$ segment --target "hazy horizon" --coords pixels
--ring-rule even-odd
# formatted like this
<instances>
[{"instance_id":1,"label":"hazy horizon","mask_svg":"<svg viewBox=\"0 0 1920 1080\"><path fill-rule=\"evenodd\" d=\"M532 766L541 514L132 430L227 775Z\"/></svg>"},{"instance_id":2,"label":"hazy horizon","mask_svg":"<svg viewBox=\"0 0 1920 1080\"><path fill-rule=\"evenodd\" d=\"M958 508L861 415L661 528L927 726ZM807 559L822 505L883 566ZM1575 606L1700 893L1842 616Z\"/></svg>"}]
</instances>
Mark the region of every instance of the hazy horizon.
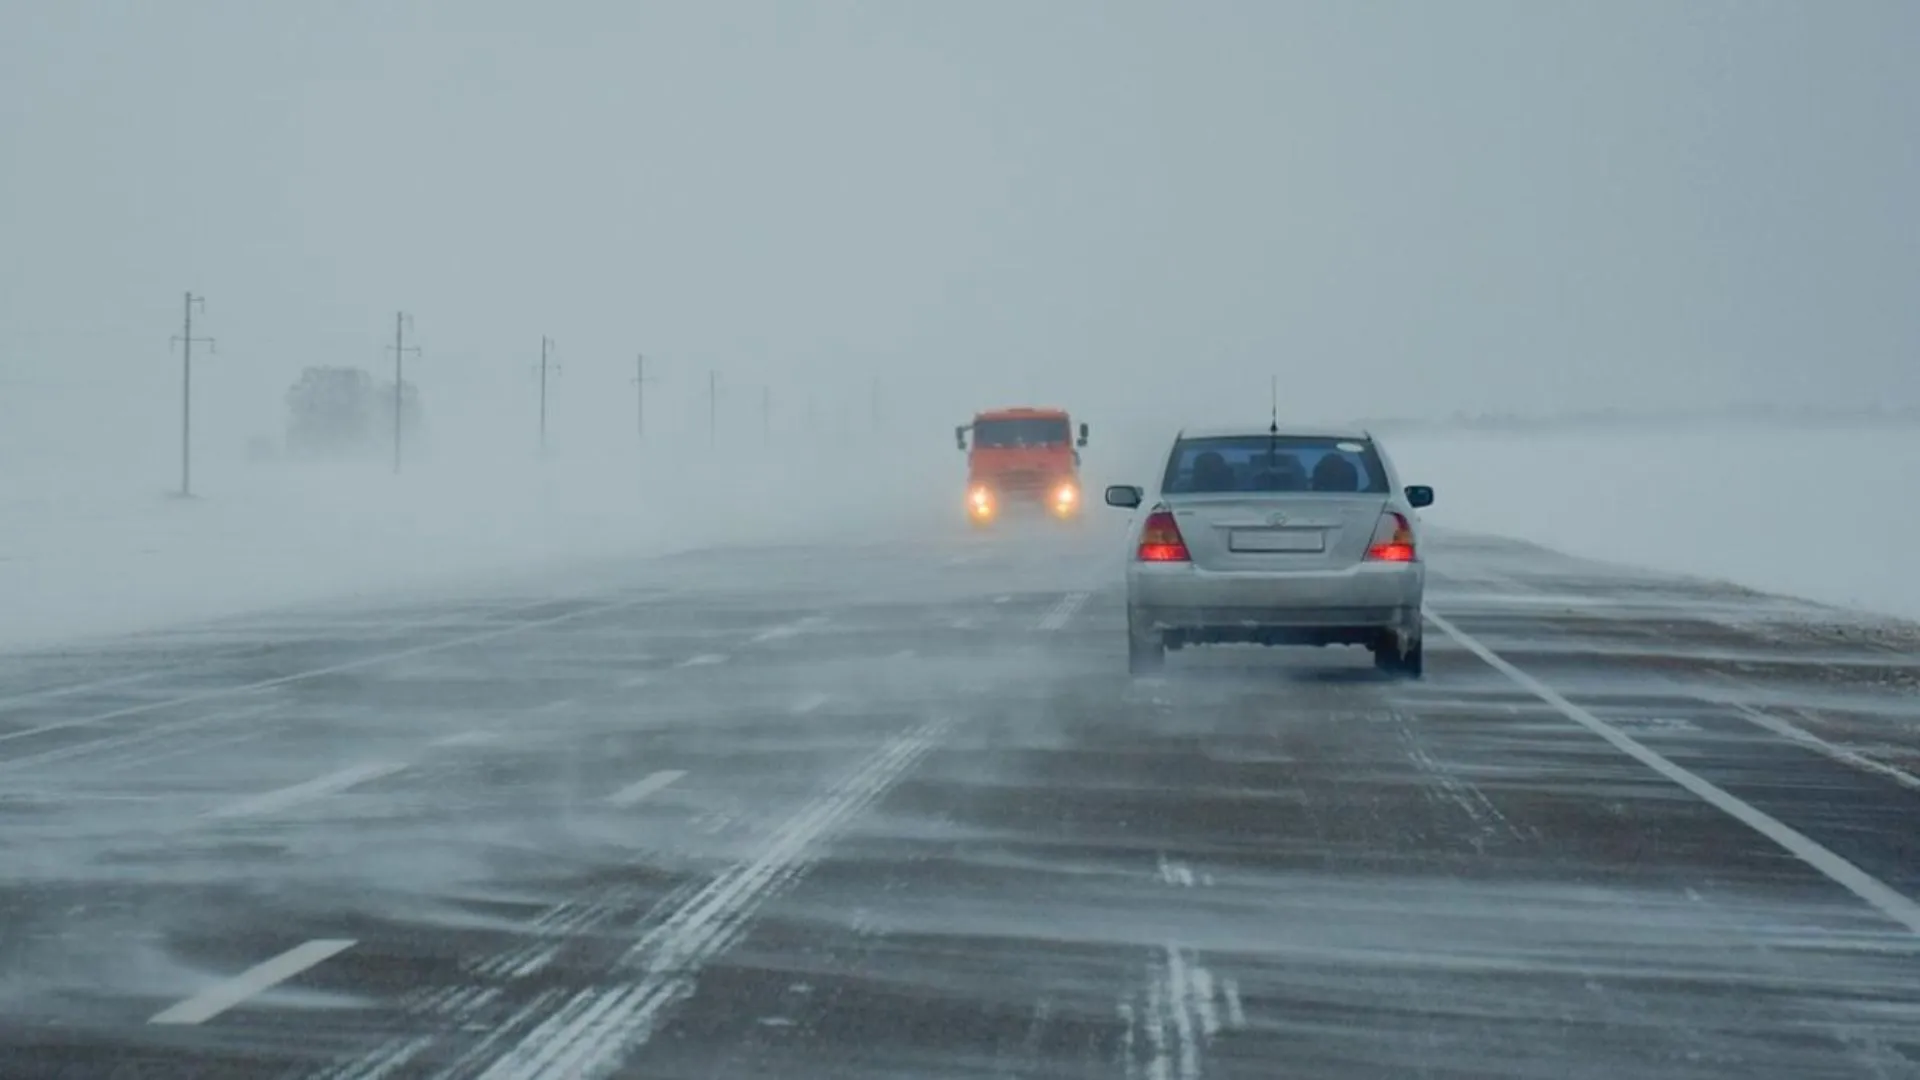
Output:
<instances>
[{"instance_id":1,"label":"hazy horizon","mask_svg":"<svg viewBox=\"0 0 1920 1080\"><path fill-rule=\"evenodd\" d=\"M736 0L704 5L577 3L554 5L337 3L315 10L233 3L12 3L0 45L0 236L0 422L42 454L101 439L162 460L178 413L176 331L184 289L209 298L201 328L220 342L196 382L210 453L281 429L281 395L305 365L346 363L385 372L394 311L410 312L428 415L533 432L539 339L556 339L555 427L598 442L626 436L634 353L652 355L660 431L704 423L707 371L720 370L732 430L757 430L763 385L788 426L804 411L864 424L876 379L891 423L938 442L975 407L1040 400L1111 423L1263 413L1270 374L1290 404L1319 417L1745 401L1848 403L1920 400L1920 224L1920 74L1905 55L1920 36L1920 8L1896 2L1793 6L1469 3L1433 7L1262 3L881 6Z\"/></svg>"}]
</instances>

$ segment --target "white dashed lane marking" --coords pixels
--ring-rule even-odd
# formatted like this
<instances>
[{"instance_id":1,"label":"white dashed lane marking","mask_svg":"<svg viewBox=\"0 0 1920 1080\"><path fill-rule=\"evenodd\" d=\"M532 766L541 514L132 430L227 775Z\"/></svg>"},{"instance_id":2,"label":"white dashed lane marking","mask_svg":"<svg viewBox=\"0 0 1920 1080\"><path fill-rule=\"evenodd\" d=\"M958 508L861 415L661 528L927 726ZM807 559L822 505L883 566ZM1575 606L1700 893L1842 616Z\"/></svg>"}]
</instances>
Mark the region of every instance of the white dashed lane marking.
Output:
<instances>
[{"instance_id":1,"label":"white dashed lane marking","mask_svg":"<svg viewBox=\"0 0 1920 1080\"><path fill-rule=\"evenodd\" d=\"M821 615L806 616L794 622L766 628L752 636L751 641L755 643L764 643L799 635L815 628L826 621L826 617Z\"/></svg>"},{"instance_id":2,"label":"white dashed lane marking","mask_svg":"<svg viewBox=\"0 0 1920 1080\"><path fill-rule=\"evenodd\" d=\"M398 772L408 767L403 762L368 762L325 775L309 781L246 798L209 811L206 816L217 818L234 818L276 812Z\"/></svg>"},{"instance_id":3,"label":"white dashed lane marking","mask_svg":"<svg viewBox=\"0 0 1920 1080\"><path fill-rule=\"evenodd\" d=\"M664 789L687 775L685 770L662 770L651 774L619 790L608 798L608 802L615 806L622 807L632 806L641 800Z\"/></svg>"},{"instance_id":4,"label":"white dashed lane marking","mask_svg":"<svg viewBox=\"0 0 1920 1080\"><path fill-rule=\"evenodd\" d=\"M354 940L323 939L306 942L153 1016L148 1023L160 1025L196 1025L210 1019L353 946Z\"/></svg>"}]
</instances>

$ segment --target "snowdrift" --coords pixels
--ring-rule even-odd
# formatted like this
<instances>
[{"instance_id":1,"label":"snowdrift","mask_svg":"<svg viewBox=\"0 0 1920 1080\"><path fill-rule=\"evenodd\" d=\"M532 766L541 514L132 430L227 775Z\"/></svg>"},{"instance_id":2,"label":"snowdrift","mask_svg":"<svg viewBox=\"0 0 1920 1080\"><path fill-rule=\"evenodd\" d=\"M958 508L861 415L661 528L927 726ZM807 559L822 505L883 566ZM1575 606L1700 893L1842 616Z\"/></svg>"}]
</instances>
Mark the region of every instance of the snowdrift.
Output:
<instances>
[{"instance_id":1,"label":"snowdrift","mask_svg":"<svg viewBox=\"0 0 1920 1080\"><path fill-rule=\"evenodd\" d=\"M1575 555L1727 581L1756 589L1873 613L1920 620L1920 579L1909 571L1905 541L1920 524L1920 507L1910 494L1920 473L1920 430L1848 430L1818 427L1761 429L1729 426L1686 433L1616 433L1404 436L1389 443L1409 481L1434 484L1439 499L1424 517L1434 525L1521 537Z\"/></svg>"}]
</instances>

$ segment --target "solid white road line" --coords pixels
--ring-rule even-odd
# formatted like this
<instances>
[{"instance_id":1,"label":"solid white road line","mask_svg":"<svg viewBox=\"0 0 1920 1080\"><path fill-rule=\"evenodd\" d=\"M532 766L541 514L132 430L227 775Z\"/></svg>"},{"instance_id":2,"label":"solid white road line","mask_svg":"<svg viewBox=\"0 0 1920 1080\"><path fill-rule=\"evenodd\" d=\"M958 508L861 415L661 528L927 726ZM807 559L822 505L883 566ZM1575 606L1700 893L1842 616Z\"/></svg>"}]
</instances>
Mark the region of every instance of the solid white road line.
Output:
<instances>
[{"instance_id":1,"label":"solid white road line","mask_svg":"<svg viewBox=\"0 0 1920 1080\"><path fill-rule=\"evenodd\" d=\"M230 657L217 653L205 660L98 680L38 689L0 699L0 711L22 704L148 682L165 677L206 670ZM452 611L428 619L381 625L386 638L413 631L432 629L458 622L465 619L498 617L553 604L557 598L549 598L481 612ZM334 620L327 620L328 626L338 626Z\"/></svg>"},{"instance_id":2,"label":"solid white road line","mask_svg":"<svg viewBox=\"0 0 1920 1080\"><path fill-rule=\"evenodd\" d=\"M19 730L0 733L0 743L185 705L237 696L327 676L376 666L396 660L432 654L598 615L634 608L662 598L648 597L585 608L550 618L531 621L439 642L435 642L269 679L219 688Z\"/></svg>"},{"instance_id":3,"label":"solid white road line","mask_svg":"<svg viewBox=\"0 0 1920 1080\"><path fill-rule=\"evenodd\" d=\"M617 791L608 798L608 802L615 806L628 807L676 782L687 774L685 770L662 770L651 774Z\"/></svg>"},{"instance_id":4,"label":"solid white road line","mask_svg":"<svg viewBox=\"0 0 1920 1080\"><path fill-rule=\"evenodd\" d=\"M285 707L280 701L222 709L177 721L147 724L130 731L102 738L65 745L0 761L0 774L35 771L47 765L76 758L95 757L163 742L170 736L232 721L255 719L272 715Z\"/></svg>"},{"instance_id":5,"label":"solid white road line","mask_svg":"<svg viewBox=\"0 0 1920 1080\"><path fill-rule=\"evenodd\" d=\"M678 662L675 666L681 668L718 665L726 662L728 657L722 654L713 654L709 653L693 656Z\"/></svg>"},{"instance_id":6,"label":"solid white road line","mask_svg":"<svg viewBox=\"0 0 1920 1080\"><path fill-rule=\"evenodd\" d=\"M1920 934L1920 906L1827 848L1779 820L1659 754L1531 676L1430 609L1425 612L1427 620L1472 653L1572 721L1588 729L1621 751L1757 832L1914 933Z\"/></svg>"},{"instance_id":7,"label":"solid white road line","mask_svg":"<svg viewBox=\"0 0 1920 1080\"><path fill-rule=\"evenodd\" d=\"M154 1015L148 1023L163 1025L192 1025L201 1023L353 946L356 941L320 939L307 942L258 965L239 975Z\"/></svg>"},{"instance_id":8,"label":"solid white road line","mask_svg":"<svg viewBox=\"0 0 1920 1080\"><path fill-rule=\"evenodd\" d=\"M1830 742L1775 716L1736 702L1722 701L1721 703L1733 709L1745 719L1765 729L1847 765L1881 776L1911 790L1920 791L1920 777L1888 763L1874 759L1851 749Z\"/></svg>"},{"instance_id":9,"label":"solid white road line","mask_svg":"<svg viewBox=\"0 0 1920 1080\"><path fill-rule=\"evenodd\" d=\"M218 818L242 817L278 811L406 769L405 763L387 762L369 762L347 768L303 783L253 796L207 812L206 816Z\"/></svg>"},{"instance_id":10,"label":"solid white road line","mask_svg":"<svg viewBox=\"0 0 1920 1080\"><path fill-rule=\"evenodd\" d=\"M147 682L164 676L178 674L191 669L183 668L144 672L82 683L62 685L24 692L0 699L0 711L16 706L94 691L104 690Z\"/></svg>"},{"instance_id":11,"label":"solid white road line","mask_svg":"<svg viewBox=\"0 0 1920 1080\"><path fill-rule=\"evenodd\" d=\"M791 712L795 715L806 715L816 711L826 705L830 699L829 695L822 693L814 693L801 698L792 708Z\"/></svg>"}]
</instances>

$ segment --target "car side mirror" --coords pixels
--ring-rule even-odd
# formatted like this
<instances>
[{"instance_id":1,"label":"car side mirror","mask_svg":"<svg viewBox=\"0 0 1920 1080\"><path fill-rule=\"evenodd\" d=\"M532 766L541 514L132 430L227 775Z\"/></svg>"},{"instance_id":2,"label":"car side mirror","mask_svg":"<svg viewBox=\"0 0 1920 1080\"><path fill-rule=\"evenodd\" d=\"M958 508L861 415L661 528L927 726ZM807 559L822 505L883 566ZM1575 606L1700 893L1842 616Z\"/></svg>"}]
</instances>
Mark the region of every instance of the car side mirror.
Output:
<instances>
[{"instance_id":1,"label":"car side mirror","mask_svg":"<svg viewBox=\"0 0 1920 1080\"><path fill-rule=\"evenodd\" d=\"M1422 485L1412 485L1405 488L1405 495L1410 505L1415 508L1424 508L1433 504L1435 496L1433 487Z\"/></svg>"},{"instance_id":2,"label":"car side mirror","mask_svg":"<svg viewBox=\"0 0 1920 1080\"><path fill-rule=\"evenodd\" d=\"M1111 485L1105 489L1105 500L1108 506L1126 509L1134 509L1139 507L1144 499L1141 487L1129 485Z\"/></svg>"},{"instance_id":3,"label":"car side mirror","mask_svg":"<svg viewBox=\"0 0 1920 1080\"><path fill-rule=\"evenodd\" d=\"M1077 445L1083 448L1088 445L1089 429L1088 423L1084 423L1079 424Z\"/></svg>"},{"instance_id":4,"label":"car side mirror","mask_svg":"<svg viewBox=\"0 0 1920 1080\"><path fill-rule=\"evenodd\" d=\"M956 426L955 433L956 444L959 450L965 451L967 449L966 438L966 426Z\"/></svg>"}]
</instances>

